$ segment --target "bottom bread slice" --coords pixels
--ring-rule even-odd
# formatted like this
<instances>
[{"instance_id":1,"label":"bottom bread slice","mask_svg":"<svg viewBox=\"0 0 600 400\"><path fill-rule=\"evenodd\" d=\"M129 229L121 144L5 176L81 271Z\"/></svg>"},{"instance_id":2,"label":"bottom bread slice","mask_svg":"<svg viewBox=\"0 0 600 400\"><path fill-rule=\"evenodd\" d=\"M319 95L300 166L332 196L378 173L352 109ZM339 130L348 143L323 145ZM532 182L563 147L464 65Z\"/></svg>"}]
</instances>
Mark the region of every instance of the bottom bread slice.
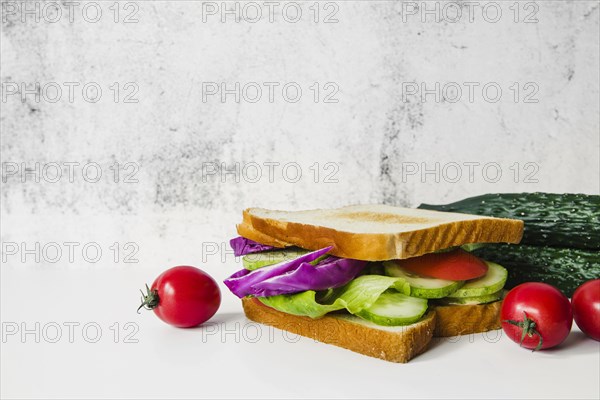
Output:
<instances>
[{"instance_id":1,"label":"bottom bread slice","mask_svg":"<svg viewBox=\"0 0 600 400\"><path fill-rule=\"evenodd\" d=\"M484 332L501 328L500 315L502 300L491 303L474 305L434 305L429 308L436 312L436 324L434 334L437 337L444 337L464 335L475 333Z\"/></svg>"},{"instance_id":2,"label":"bottom bread slice","mask_svg":"<svg viewBox=\"0 0 600 400\"><path fill-rule=\"evenodd\" d=\"M436 323L436 312L429 311L420 321L410 325L397 327L386 327L377 325L348 314L330 314L318 319L287 314L266 306L256 299L252 298L243 298L242 302L245 314L250 320L268 325L325 343L335 345L355 352L393 362L405 363L417 355L425 351L432 337Z\"/></svg>"}]
</instances>

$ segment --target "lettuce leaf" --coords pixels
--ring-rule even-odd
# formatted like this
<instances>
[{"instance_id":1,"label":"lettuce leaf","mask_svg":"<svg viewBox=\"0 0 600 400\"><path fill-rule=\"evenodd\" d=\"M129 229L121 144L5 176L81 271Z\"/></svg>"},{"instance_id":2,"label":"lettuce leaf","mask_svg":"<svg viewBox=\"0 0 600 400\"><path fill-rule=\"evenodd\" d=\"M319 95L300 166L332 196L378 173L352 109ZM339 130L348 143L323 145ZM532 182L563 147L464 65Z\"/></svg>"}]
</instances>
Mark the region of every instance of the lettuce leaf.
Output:
<instances>
[{"instance_id":1,"label":"lettuce leaf","mask_svg":"<svg viewBox=\"0 0 600 400\"><path fill-rule=\"evenodd\" d=\"M270 307L289 314L319 318L330 312L345 309L352 314L356 314L363 310L371 307L383 292L392 289L406 295L410 295L410 285L402 278L391 277L376 275L363 275L351 281L343 287L325 292L317 292L313 290L309 290L299 293L257 298L264 304Z\"/></svg>"}]
</instances>

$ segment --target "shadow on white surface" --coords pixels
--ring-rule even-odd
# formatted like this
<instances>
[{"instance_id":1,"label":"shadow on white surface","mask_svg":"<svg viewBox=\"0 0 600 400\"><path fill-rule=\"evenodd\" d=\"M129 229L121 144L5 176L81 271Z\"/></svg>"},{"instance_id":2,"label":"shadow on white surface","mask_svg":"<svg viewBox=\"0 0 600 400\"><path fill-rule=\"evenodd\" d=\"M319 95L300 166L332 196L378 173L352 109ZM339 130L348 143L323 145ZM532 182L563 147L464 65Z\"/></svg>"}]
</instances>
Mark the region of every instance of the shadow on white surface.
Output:
<instances>
[{"instance_id":1,"label":"shadow on white surface","mask_svg":"<svg viewBox=\"0 0 600 400\"><path fill-rule=\"evenodd\" d=\"M594 339L592 339L580 331L572 330L569 335L564 342L557 346L553 348L544 350L543 352L552 355L567 353L570 355L590 354L590 348L589 343L594 342ZM600 351L600 342L596 342L597 350Z\"/></svg>"},{"instance_id":2,"label":"shadow on white surface","mask_svg":"<svg viewBox=\"0 0 600 400\"><path fill-rule=\"evenodd\" d=\"M409 362L413 364L425 362L430 362L438 358L442 354L446 355L455 351L460 351L460 346L456 345L453 345L455 340L460 340L460 338L450 337L433 337L425 351L414 358Z\"/></svg>"},{"instance_id":3,"label":"shadow on white surface","mask_svg":"<svg viewBox=\"0 0 600 400\"><path fill-rule=\"evenodd\" d=\"M223 313L217 312L210 320L196 327L188 328L192 330L197 330L204 329L208 326L211 326L219 324L224 324L236 321L244 320L244 312L227 312Z\"/></svg>"}]
</instances>

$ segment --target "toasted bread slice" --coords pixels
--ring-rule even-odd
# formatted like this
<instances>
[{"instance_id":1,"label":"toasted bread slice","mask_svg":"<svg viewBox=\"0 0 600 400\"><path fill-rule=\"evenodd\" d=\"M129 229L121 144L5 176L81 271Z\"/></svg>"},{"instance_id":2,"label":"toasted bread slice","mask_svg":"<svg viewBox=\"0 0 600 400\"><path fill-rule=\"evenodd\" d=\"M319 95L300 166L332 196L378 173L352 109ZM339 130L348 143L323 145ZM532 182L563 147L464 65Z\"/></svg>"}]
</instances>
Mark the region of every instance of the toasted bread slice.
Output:
<instances>
[{"instance_id":1,"label":"toasted bread slice","mask_svg":"<svg viewBox=\"0 0 600 400\"><path fill-rule=\"evenodd\" d=\"M475 333L484 332L501 328L500 315L502 300L491 303L475 305L434 305L430 306L431 310L435 311L437 319L434 334L437 337L444 337L464 335Z\"/></svg>"},{"instance_id":2,"label":"toasted bread slice","mask_svg":"<svg viewBox=\"0 0 600 400\"><path fill-rule=\"evenodd\" d=\"M274 238L266 234L260 232L254 229L251 223L250 215L243 211L243 220L241 224L236 225L237 230L238 234L246 238L262 244L271 246L281 248L292 246L292 244Z\"/></svg>"},{"instance_id":3,"label":"toasted bread slice","mask_svg":"<svg viewBox=\"0 0 600 400\"><path fill-rule=\"evenodd\" d=\"M314 339L321 342L338 346L355 352L393 362L404 363L426 350L427 346L431 340L435 326L435 312L429 312L418 322L407 326L395 327L385 327L370 323L359 318L348 314L329 314L319 319L315 319L287 314L266 306L256 299L248 298L243 298L242 303L246 316L251 320Z\"/></svg>"},{"instance_id":4,"label":"toasted bread slice","mask_svg":"<svg viewBox=\"0 0 600 400\"><path fill-rule=\"evenodd\" d=\"M238 232L243 236L249 232L258 232L276 241L297 246L311 250L332 246L331 254L341 257L372 261L410 258L455 246L471 243L518 243L521 239L523 231L523 221L516 220L388 206L379 204L350 206L341 208L290 212L251 208L244 211L244 222L238 226Z\"/></svg>"},{"instance_id":5,"label":"toasted bread slice","mask_svg":"<svg viewBox=\"0 0 600 400\"><path fill-rule=\"evenodd\" d=\"M271 246L281 248L292 246L292 244L278 240L267 235L263 233L257 231L248 223L243 222L236 226L238 234L246 238L262 244Z\"/></svg>"}]
</instances>

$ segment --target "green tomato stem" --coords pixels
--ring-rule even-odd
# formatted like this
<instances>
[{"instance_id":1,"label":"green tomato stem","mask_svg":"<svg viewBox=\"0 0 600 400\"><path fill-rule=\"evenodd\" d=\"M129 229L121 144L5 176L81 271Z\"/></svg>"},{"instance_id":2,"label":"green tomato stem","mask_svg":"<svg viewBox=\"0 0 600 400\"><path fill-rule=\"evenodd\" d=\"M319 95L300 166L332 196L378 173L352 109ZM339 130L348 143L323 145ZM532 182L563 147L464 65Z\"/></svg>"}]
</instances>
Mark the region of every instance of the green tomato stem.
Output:
<instances>
[{"instance_id":1,"label":"green tomato stem","mask_svg":"<svg viewBox=\"0 0 600 400\"><path fill-rule=\"evenodd\" d=\"M536 323L533 319L529 318L525 311L523 311L524 316L523 320L505 320L503 321L519 327L523 330L522 331L520 342L521 348L526 335L529 337L533 337L534 334L539 336L539 340L538 345L531 351L537 351L541 349L543 344L543 338L541 334L537 331L536 327Z\"/></svg>"},{"instance_id":2,"label":"green tomato stem","mask_svg":"<svg viewBox=\"0 0 600 400\"><path fill-rule=\"evenodd\" d=\"M148 310L151 310L157 307L159 303L159 298L157 289L150 290L147 284L145 285L147 293L145 294L141 289L140 291L142 295L141 300L142 302L140 306L138 307L137 312L139 315L140 308L144 308Z\"/></svg>"}]
</instances>

